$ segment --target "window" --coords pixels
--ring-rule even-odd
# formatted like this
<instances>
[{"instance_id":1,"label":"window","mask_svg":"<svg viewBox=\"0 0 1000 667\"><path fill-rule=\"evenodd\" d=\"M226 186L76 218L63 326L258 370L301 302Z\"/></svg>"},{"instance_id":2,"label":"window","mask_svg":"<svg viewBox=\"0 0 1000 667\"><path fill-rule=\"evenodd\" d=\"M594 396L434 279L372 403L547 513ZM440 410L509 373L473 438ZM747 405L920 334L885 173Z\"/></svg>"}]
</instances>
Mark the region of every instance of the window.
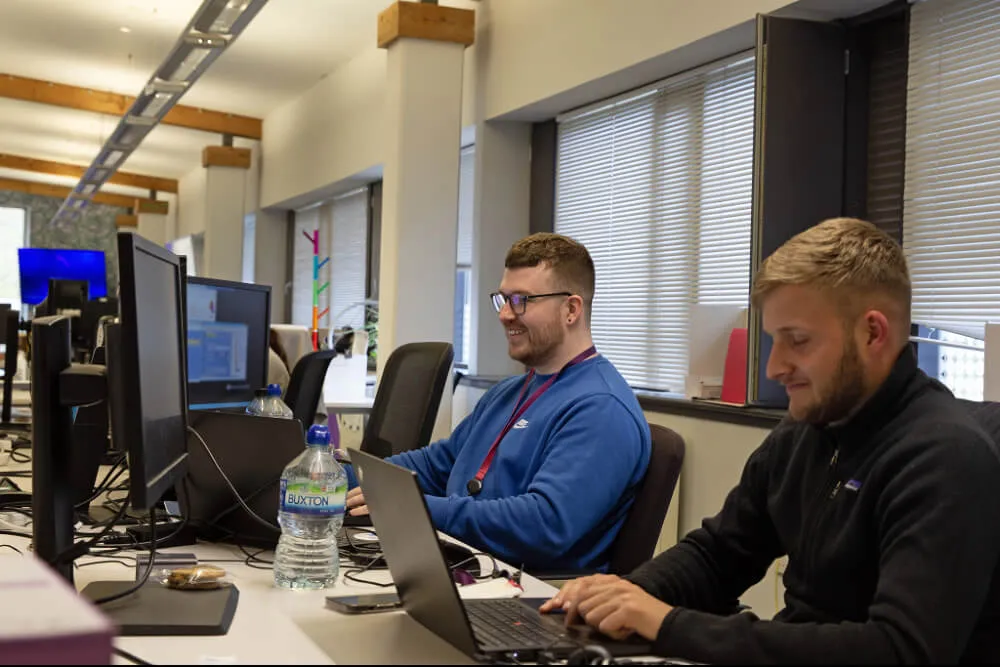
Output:
<instances>
[{"instance_id":1,"label":"window","mask_svg":"<svg viewBox=\"0 0 1000 667\"><path fill-rule=\"evenodd\" d=\"M455 365L464 367L468 366L471 354L469 343L471 320L471 279L475 158L474 146L462 149L460 159L457 249L457 268L455 298L454 341Z\"/></svg>"},{"instance_id":2,"label":"window","mask_svg":"<svg viewBox=\"0 0 1000 667\"><path fill-rule=\"evenodd\" d=\"M21 310L18 253L18 249L24 247L27 241L27 215L25 209L17 208L0 207L0 303L9 303L13 310Z\"/></svg>"},{"instance_id":3,"label":"window","mask_svg":"<svg viewBox=\"0 0 1000 667\"><path fill-rule=\"evenodd\" d=\"M903 212L903 245L908 258L913 286L913 320L931 330L942 330L982 340L986 321L1000 321L1000 226L996 215L1000 201L1000 150L995 142L1000 125L1000 109L995 102L1000 95L1000 6L996 3L971 3L960 0L934 0L914 5L911 12L907 103L906 166ZM983 354L967 349L941 346L938 354L959 358L960 369L950 362L939 364L937 376L956 393L967 395L966 381L959 383L956 377L982 378Z\"/></svg>"},{"instance_id":4,"label":"window","mask_svg":"<svg viewBox=\"0 0 1000 667\"><path fill-rule=\"evenodd\" d=\"M688 324L692 305L699 303L744 305L748 304L754 116L754 55L743 54L575 112L558 120L555 230L586 244L596 264L597 284L592 324L595 343L634 387L682 392L688 364Z\"/></svg>"},{"instance_id":5,"label":"window","mask_svg":"<svg viewBox=\"0 0 1000 667\"><path fill-rule=\"evenodd\" d=\"M366 312L365 308L367 255L366 239L368 228L368 190L364 188L341 195L327 203L296 211L293 261L292 322L312 327L313 301L314 245L306 236L318 233L319 262L329 258L319 269L316 289L320 289L318 296L318 311L330 310L318 321L321 328L341 328L347 326L357 329L364 328Z\"/></svg>"}]
</instances>

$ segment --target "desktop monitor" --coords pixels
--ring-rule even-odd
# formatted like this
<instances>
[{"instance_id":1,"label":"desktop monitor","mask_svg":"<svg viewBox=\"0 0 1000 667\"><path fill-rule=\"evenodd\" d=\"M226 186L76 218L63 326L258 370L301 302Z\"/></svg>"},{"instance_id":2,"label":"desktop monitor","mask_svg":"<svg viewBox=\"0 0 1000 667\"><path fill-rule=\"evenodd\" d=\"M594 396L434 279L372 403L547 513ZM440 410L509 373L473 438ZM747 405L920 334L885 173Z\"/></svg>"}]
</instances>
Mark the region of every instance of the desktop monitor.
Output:
<instances>
[{"instance_id":1,"label":"desktop monitor","mask_svg":"<svg viewBox=\"0 0 1000 667\"><path fill-rule=\"evenodd\" d=\"M89 297L89 288L87 280L73 280L50 278L48 282L47 296L43 302L36 308L35 315L40 316L56 315L68 310L73 311L73 315L78 316Z\"/></svg>"},{"instance_id":2,"label":"desktop monitor","mask_svg":"<svg viewBox=\"0 0 1000 667\"><path fill-rule=\"evenodd\" d=\"M270 286L193 277L187 279L186 294L188 395L191 409L243 408L253 397L254 391L267 385L270 308Z\"/></svg>"},{"instance_id":3,"label":"desktop monitor","mask_svg":"<svg viewBox=\"0 0 1000 667\"><path fill-rule=\"evenodd\" d=\"M118 429L113 430L117 448L128 451L132 506L137 509L149 509L182 477L186 469L187 407L183 302L184 279L177 256L138 235L124 232L118 234L118 251L120 275L120 323L117 337L117 348L108 355L108 370L113 382L124 388L119 401L112 401L112 413L120 416Z\"/></svg>"},{"instance_id":4,"label":"desktop monitor","mask_svg":"<svg viewBox=\"0 0 1000 667\"><path fill-rule=\"evenodd\" d=\"M18 253L21 299L24 304L38 305L47 298L50 279L81 280L88 282L89 297L93 298L107 296L107 288L105 252L97 250L54 249L45 248L20 248Z\"/></svg>"},{"instance_id":5,"label":"desktop monitor","mask_svg":"<svg viewBox=\"0 0 1000 667\"><path fill-rule=\"evenodd\" d=\"M183 314L180 306L183 282L177 257L143 238L123 232L118 238L121 280L121 322L109 331L108 366L71 364L70 319L61 315L37 318L32 325L33 527L36 554L72 581L72 561L80 552L73 539L74 512L83 459L73 446L73 408L108 399L116 442L129 453L130 503L134 509L147 510L185 473L187 425Z\"/></svg>"}]
</instances>

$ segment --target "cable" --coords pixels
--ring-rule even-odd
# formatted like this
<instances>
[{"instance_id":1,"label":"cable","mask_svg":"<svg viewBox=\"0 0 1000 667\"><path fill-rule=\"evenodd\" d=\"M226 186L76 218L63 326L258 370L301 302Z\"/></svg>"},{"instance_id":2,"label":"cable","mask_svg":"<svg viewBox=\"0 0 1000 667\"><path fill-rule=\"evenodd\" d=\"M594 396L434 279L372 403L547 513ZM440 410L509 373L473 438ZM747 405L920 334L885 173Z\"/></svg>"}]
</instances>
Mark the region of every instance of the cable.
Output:
<instances>
[{"instance_id":1,"label":"cable","mask_svg":"<svg viewBox=\"0 0 1000 667\"><path fill-rule=\"evenodd\" d=\"M31 538L33 537L32 533L28 532L21 532L12 530L4 529L0 529L0 535Z\"/></svg>"},{"instance_id":2,"label":"cable","mask_svg":"<svg viewBox=\"0 0 1000 667\"><path fill-rule=\"evenodd\" d=\"M16 463L30 463L32 459L30 454L23 454L17 451L12 449L9 454L10 460Z\"/></svg>"},{"instance_id":3,"label":"cable","mask_svg":"<svg viewBox=\"0 0 1000 667\"><path fill-rule=\"evenodd\" d=\"M187 426L188 431L194 434L203 447L236 499L246 512L255 520L262 525L272 530L281 530L278 526L269 522L258 515L247 505L220 465L209 447L200 434L193 427Z\"/></svg>"},{"instance_id":4,"label":"cable","mask_svg":"<svg viewBox=\"0 0 1000 667\"><path fill-rule=\"evenodd\" d=\"M155 508L149 508L151 524L150 525L151 544L149 548L150 555L148 564L140 580L133 586L125 590L118 593L94 600L93 604L99 605L123 598L135 592L141 588L146 584L155 565L156 545L156 535Z\"/></svg>"},{"instance_id":5,"label":"cable","mask_svg":"<svg viewBox=\"0 0 1000 667\"><path fill-rule=\"evenodd\" d=\"M6 548L11 550L21 555L24 555L22 551L16 547L13 546L8 544L0 544L0 548Z\"/></svg>"},{"instance_id":6,"label":"cable","mask_svg":"<svg viewBox=\"0 0 1000 667\"><path fill-rule=\"evenodd\" d=\"M255 569L268 570L273 569L274 561L264 559L257 557L262 553L269 551L266 549L260 549L255 553L251 553L241 544L237 543L236 545L242 553L246 554L246 558L243 561L246 566ZM265 566L263 566L255 564L256 562Z\"/></svg>"},{"instance_id":7,"label":"cable","mask_svg":"<svg viewBox=\"0 0 1000 667\"><path fill-rule=\"evenodd\" d=\"M144 660L125 650L116 647L112 649L115 654L129 661L133 664L140 665L150 665L154 664Z\"/></svg>"},{"instance_id":8,"label":"cable","mask_svg":"<svg viewBox=\"0 0 1000 667\"><path fill-rule=\"evenodd\" d=\"M109 488L113 482L117 480L121 475L128 470L124 453L112 466L105 476L95 487L93 494L88 499L76 504L76 508L87 507L103 493L107 491L109 492L115 489ZM121 465L121 469L115 472Z\"/></svg>"}]
</instances>

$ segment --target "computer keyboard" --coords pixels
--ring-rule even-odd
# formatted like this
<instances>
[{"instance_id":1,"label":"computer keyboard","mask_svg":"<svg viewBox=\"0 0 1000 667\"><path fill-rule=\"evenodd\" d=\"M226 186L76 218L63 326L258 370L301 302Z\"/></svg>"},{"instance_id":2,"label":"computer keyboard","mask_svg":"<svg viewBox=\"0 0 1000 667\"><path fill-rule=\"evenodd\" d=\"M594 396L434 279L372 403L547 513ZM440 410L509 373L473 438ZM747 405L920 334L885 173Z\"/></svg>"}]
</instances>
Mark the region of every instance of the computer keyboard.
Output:
<instances>
[{"instance_id":1,"label":"computer keyboard","mask_svg":"<svg viewBox=\"0 0 1000 667\"><path fill-rule=\"evenodd\" d=\"M486 599L484 600L466 600L464 605L478 643L482 651L499 651L515 649L551 649L563 644L572 643L563 637L563 633L544 621L540 614L516 599Z\"/></svg>"}]
</instances>

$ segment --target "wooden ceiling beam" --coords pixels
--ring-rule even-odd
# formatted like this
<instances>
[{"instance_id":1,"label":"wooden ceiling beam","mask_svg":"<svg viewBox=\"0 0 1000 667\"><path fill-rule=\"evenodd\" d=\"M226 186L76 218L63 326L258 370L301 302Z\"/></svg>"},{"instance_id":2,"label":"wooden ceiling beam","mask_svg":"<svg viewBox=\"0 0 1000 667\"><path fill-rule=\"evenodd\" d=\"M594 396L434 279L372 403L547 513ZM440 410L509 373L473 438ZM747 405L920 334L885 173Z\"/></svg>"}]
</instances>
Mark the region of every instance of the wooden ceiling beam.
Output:
<instances>
[{"instance_id":1,"label":"wooden ceiling beam","mask_svg":"<svg viewBox=\"0 0 1000 667\"><path fill-rule=\"evenodd\" d=\"M96 192L92 198L92 202L133 210L137 212L167 214L169 207L169 202L102 192ZM5 178L0 178L0 190L16 191L34 195L47 196L64 199L71 193L72 188L64 186Z\"/></svg>"},{"instance_id":2,"label":"wooden ceiling beam","mask_svg":"<svg viewBox=\"0 0 1000 667\"><path fill-rule=\"evenodd\" d=\"M87 168L82 166L64 163L0 153L0 167L18 170L72 177L78 179L86 172ZM178 193L178 181L174 179L163 178L127 172L117 171L108 179L107 183L133 187L161 192Z\"/></svg>"},{"instance_id":3,"label":"wooden ceiling beam","mask_svg":"<svg viewBox=\"0 0 1000 667\"><path fill-rule=\"evenodd\" d=\"M0 97L4 97L117 116L122 117L136 99L130 96L0 73ZM175 105L160 122L164 124L260 140L262 136L262 119L188 106Z\"/></svg>"}]
</instances>

